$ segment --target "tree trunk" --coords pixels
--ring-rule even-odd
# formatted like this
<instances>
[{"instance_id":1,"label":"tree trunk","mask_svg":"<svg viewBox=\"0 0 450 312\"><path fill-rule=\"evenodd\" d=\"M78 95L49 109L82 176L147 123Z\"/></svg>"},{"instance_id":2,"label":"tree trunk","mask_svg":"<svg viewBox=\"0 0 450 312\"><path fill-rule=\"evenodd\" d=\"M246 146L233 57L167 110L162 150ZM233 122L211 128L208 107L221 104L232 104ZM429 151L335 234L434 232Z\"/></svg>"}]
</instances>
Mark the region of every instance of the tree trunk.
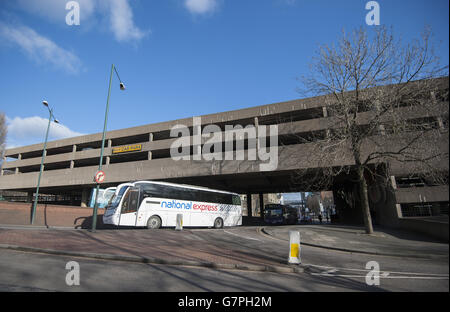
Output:
<instances>
[{"instance_id":1,"label":"tree trunk","mask_svg":"<svg viewBox=\"0 0 450 312\"><path fill-rule=\"evenodd\" d=\"M358 171L359 196L361 201L361 205L366 232L366 234L372 234L373 232L373 228L372 223L369 206L368 194L368 190L367 183L364 176L364 169L363 167L359 167L357 171Z\"/></svg>"}]
</instances>

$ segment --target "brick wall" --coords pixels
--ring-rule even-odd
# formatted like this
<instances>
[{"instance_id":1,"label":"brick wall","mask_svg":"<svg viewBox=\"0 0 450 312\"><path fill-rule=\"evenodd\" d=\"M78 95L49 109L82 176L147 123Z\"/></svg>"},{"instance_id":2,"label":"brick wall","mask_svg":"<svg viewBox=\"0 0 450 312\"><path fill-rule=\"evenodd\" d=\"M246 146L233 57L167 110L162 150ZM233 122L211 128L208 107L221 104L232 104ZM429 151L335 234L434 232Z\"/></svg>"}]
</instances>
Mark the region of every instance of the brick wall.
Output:
<instances>
[{"instance_id":1,"label":"brick wall","mask_svg":"<svg viewBox=\"0 0 450 312\"><path fill-rule=\"evenodd\" d=\"M42 226L57 227L91 228L92 220L93 208L87 208L76 206L66 206L43 204L38 204L36 210L34 225ZM32 203L16 203L0 201L0 224L9 225L30 225L32 207ZM100 208L98 209L97 228L103 227L102 218L105 209Z\"/></svg>"}]
</instances>

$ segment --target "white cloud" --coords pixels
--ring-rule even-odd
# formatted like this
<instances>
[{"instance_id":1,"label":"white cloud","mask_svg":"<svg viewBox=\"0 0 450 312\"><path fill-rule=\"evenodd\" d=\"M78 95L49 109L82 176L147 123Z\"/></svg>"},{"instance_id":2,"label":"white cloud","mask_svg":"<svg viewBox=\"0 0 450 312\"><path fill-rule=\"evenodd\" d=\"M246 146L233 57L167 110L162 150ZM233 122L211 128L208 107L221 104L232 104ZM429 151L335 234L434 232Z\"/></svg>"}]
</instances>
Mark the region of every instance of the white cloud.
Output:
<instances>
[{"instance_id":1,"label":"white cloud","mask_svg":"<svg viewBox=\"0 0 450 312\"><path fill-rule=\"evenodd\" d=\"M78 73L81 67L81 60L73 53L60 47L51 40L39 34L31 28L22 25L16 26L8 25L0 22L0 39L7 43L19 46L24 53L30 58L40 64L50 64L57 68L73 74Z\"/></svg>"},{"instance_id":2,"label":"white cloud","mask_svg":"<svg viewBox=\"0 0 450 312\"><path fill-rule=\"evenodd\" d=\"M185 6L191 14L201 15L214 12L217 8L218 4L217 0L185 0L184 3Z\"/></svg>"},{"instance_id":3,"label":"white cloud","mask_svg":"<svg viewBox=\"0 0 450 312\"><path fill-rule=\"evenodd\" d=\"M48 119L37 116L21 118L22 117L15 117L12 119L6 116L7 134L6 143L6 147L10 148L27 145L41 143L44 141L48 123ZM55 140L78 136L83 135L83 134L72 130L62 124L59 124L52 122L50 127L48 140Z\"/></svg>"},{"instance_id":4,"label":"white cloud","mask_svg":"<svg viewBox=\"0 0 450 312\"><path fill-rule=\"evenodd\" d=\"M109 25L107 26L114 36L115 39L120 42L136 42L144 38L151 31L146 31L139 28L134 23L133 12L128 0L77 0L80 8L80 26L95 24L106 19ZM65 9L66 1L60 0L18 0L18 4L20 8L32 14L40 16L53 22L65 25L65 18L69 11Z\"/></svg>"},{"instance_id":5,"label":"white cloud","mask_svg":"<svg viewBox=\"0 0 450 312\"><path fill-rule=\"evenodd\" d=\"M129 4L127 0L109 0L110 12L110 17L111 29L117 41L131 41L135 40L137 41L141 39L148 34L148 31L143 31L134 25L133 17L133 13Z\"/></svg>"}]
</instances>

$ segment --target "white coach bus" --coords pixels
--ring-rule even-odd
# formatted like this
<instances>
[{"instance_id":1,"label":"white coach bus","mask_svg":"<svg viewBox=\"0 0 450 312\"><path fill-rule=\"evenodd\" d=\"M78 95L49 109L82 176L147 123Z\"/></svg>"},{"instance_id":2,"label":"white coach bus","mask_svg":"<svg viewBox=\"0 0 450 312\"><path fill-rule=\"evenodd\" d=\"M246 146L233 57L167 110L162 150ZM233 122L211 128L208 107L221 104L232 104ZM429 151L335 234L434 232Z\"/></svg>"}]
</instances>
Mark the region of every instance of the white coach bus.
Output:
<instances>
[{"instance_id":1,"label":"white coach bus","mask_svg":"<svg viewBox=\"0 0 450 312\"><path fill-rule=\"evenodd\" d=\"M146 181L140 181L131 183L125 183L118 186L114 195L107 206L103 219L103 223L112 225L146 227L152 229L163 227L175 227L177 214L183 214L183 226L201 226L219 228L226 226L233 226L242 225L242 210L240 198L238 194L201 187L162 182Z\"/></svg>"}]
</instances>

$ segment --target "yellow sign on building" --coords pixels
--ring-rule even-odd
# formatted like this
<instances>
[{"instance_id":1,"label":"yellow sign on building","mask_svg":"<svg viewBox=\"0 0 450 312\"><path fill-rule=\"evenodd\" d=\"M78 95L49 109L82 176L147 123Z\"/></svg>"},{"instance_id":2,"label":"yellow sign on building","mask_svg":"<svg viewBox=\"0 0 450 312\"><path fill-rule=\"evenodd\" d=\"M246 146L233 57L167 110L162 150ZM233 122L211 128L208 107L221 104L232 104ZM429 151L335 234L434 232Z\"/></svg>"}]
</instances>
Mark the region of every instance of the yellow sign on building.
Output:
<instances>
[{"instance_id":1,"label":"yellow sign on building","mask_svg":"<svg viewBox=\"0 0 450 312\"><path fill-rule=\"evenodd\" d=\"M129 145L117 147L114 147L112 150L112 154L123 153L127 152L138 151L142 150L142 144L132 144L134 145Z\"/></svg>"}]
</instances>

